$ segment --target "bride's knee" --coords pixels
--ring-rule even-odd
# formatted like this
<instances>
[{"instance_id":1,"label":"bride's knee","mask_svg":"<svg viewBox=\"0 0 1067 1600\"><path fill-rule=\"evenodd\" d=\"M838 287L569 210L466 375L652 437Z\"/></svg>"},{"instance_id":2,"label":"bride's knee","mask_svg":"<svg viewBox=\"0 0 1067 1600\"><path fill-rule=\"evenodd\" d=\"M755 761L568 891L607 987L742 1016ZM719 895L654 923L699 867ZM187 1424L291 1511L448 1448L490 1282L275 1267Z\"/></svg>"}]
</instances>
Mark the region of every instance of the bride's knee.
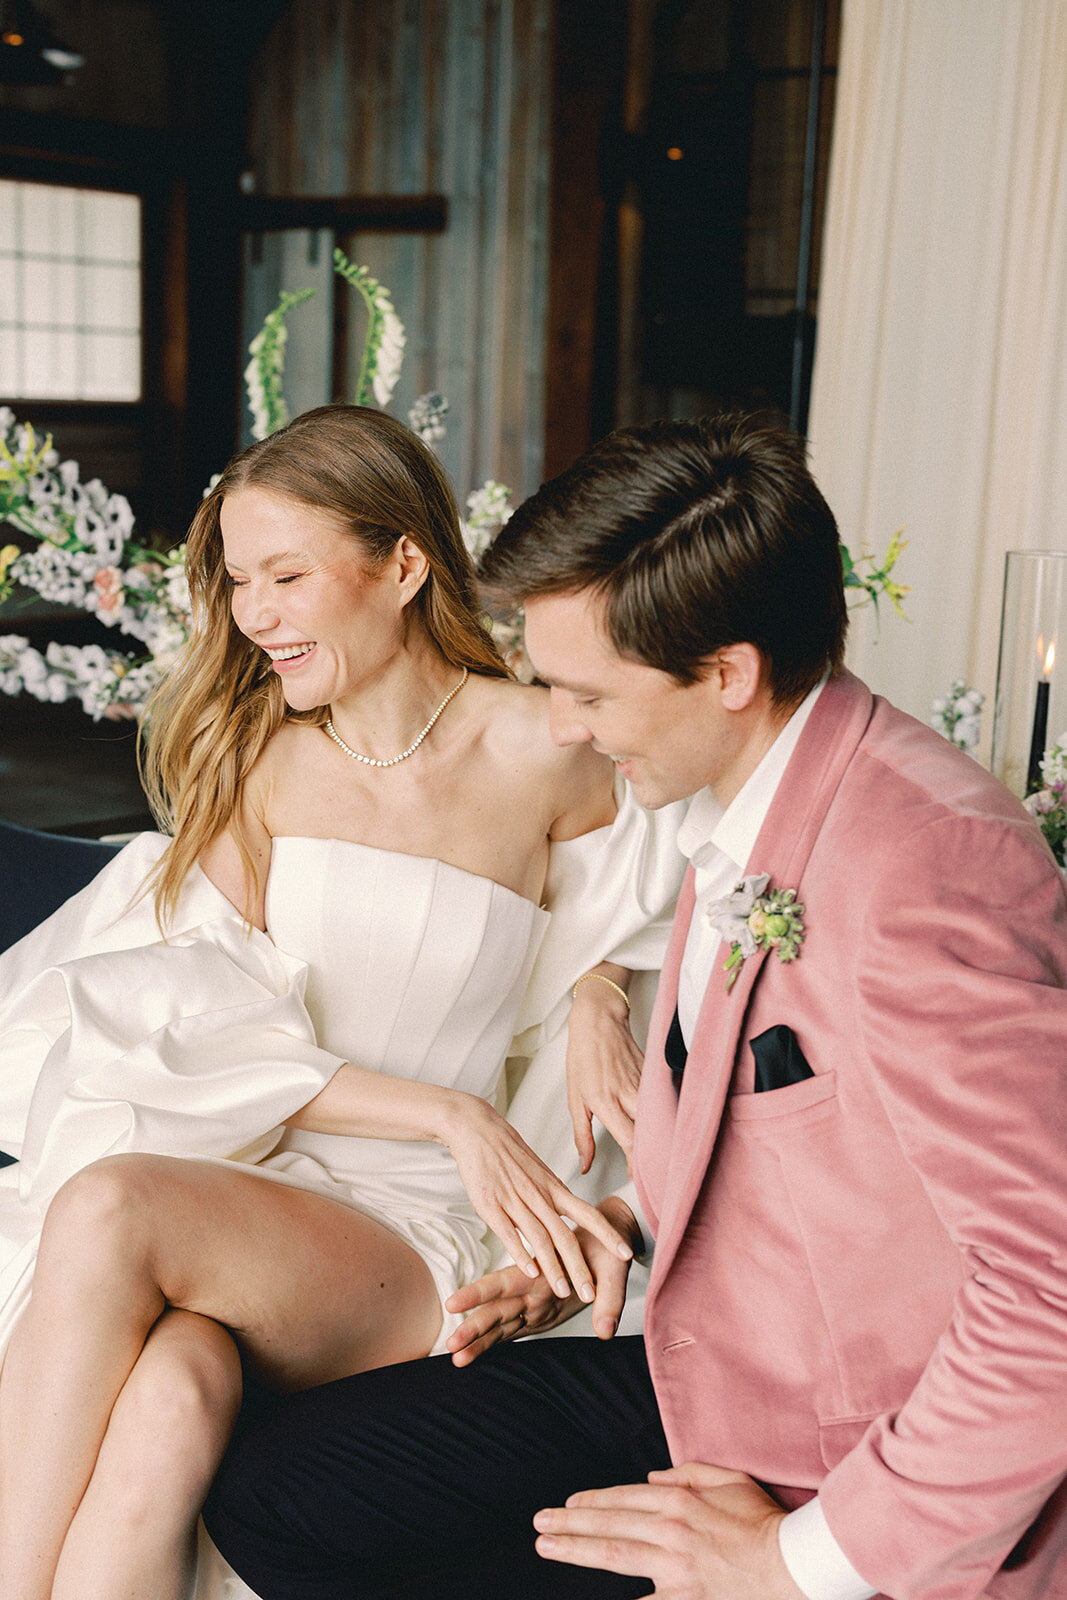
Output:
<instances>
[{"instance_id":1,"label":"bride's knee","mask_svg":"<svg viewBox=\"0 0 1067 1600\"><path fill-rule=\"evenodd\" d=\"M147 1243L150 1236L150 1199L160 1186L161 1176L157 1161L153 1158L134 1155L108 1157L81 1170L65 1182L50 1202L42 1229L38 1259L38 1276L53 1261L68 1270L95 1265L116 1250L127 1264L135 1262L139 1243Z\"/></svg>"},{"instance_id":2,"label":"bride's knee","mask_svg":"<svg viewBox=\"0 0 1067 1600\"><path fill-rule=\"evenodd\" d=\"M170 1311L161 1318L130 1375L111 1419L109 1444L114 1447L138 1492L158 1493L162 1482L203 1493L229 1441L241 1401L241 1367L236 1345L227 1330L211 1320L190 1313Z\"/></svg>"}]
</instances>

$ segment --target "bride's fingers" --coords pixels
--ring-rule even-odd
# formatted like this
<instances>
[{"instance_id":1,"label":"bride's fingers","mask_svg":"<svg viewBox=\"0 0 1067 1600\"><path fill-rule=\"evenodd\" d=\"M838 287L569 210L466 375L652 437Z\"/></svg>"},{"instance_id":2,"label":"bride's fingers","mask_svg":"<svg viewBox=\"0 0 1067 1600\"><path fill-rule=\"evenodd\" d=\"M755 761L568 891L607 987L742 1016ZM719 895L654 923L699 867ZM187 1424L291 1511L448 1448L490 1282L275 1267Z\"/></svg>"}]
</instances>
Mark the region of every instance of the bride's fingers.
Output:
<instances>
[{"instance_id":1,"label":"bride's fingers","mask_svg":"<svg viewBox=\"0 0 1067 1600\"><path fill-rule=\"evenodd\" d=\"M632 1152L634 1124L632 1114L617 1100L612 1099L599 1106L597 1112L604 1126L628 1157Z\"/></svg>"},{"instance_id":2,"label":"bride's fingers","mask_svg":"<svg viewBox=\"0 0 1067 1600\"><path fill-rule=\"evenodd\" d=\"M570 1109L575 1145L579 1158L580 1170L583 1175L589 1172L595 1153L595 1140L592 1129L592 1111L581 1102L572 1105Z\"/></svg>"},{"instance_id":3,"label":"bride's fingers","mask_svg":"<svg viewBox=\"0 0 1067 1600\"><path fill-rule=\"evenodd\" d=\"M512 1219L521 1232L540 1270L556 1295L565 1298L571 1291L572 1281L577 1291L582 1280L591 1286L591 1278L579 1248L579 1281L574 1281L563 1264L566 1248L565 1241L572 1241L573 1237L567 1225L546 1197L536 1194L526 1201L517 1198L513 1203Z\"/></svg>"},{"instance_id":4,"label":"bride's fingers","mask_svg":"<svg viewBox=\"0 0 1067 1600\"><path fill-rule=\"evenodd\" d=\"M599 1209L580 1199L560 1184L560 1193L556 1201L556 1208L559 1214L591 1233L606 1247L621 1259L631 1260L634 1253L630 1244L612 1225Z\"/></svg>"},{"instance_id":5,"label":"bride's fingers","mask_svg":"<svg viewBox=\"0 0 1067 1600\"><path fill-rule=\"evenodd\" d=\"M512 1258L518 1270L529 1280L536 1279L540 1274L540 1269L518 1228L523 1225L519 1217L513 1218L509 1211L516 1212L520 1209L512 1204L508 1211L498 1204L479 1209L480 1214Z\"/></svg>"}]
</instances>

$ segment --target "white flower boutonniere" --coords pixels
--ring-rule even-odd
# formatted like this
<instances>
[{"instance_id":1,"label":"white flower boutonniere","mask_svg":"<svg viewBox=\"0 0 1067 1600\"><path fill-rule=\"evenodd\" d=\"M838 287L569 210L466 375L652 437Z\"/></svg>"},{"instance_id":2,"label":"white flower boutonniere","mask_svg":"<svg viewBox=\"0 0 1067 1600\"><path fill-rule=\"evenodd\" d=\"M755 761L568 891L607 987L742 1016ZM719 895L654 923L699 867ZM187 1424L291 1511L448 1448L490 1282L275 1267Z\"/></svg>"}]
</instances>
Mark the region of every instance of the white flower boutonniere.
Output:
<instances>
[{"instance_id":1,"label":"white flower boutonniere","mask_svg":"<svg viewBox=\"0 0 1067 1600\"><path fill-rule=\"evenodd\" d=\"M759 949L777 949L780 960L787 963L798 957L804 936L803 905L797 902L795 889L777 889L767 893L769 874L746 875L730 894L711 903L705 913L708 922L730 945L730 953L723 969L727 975L726 988L728 993L737 978L743 961Z\"/></svg>"}]
</instances>

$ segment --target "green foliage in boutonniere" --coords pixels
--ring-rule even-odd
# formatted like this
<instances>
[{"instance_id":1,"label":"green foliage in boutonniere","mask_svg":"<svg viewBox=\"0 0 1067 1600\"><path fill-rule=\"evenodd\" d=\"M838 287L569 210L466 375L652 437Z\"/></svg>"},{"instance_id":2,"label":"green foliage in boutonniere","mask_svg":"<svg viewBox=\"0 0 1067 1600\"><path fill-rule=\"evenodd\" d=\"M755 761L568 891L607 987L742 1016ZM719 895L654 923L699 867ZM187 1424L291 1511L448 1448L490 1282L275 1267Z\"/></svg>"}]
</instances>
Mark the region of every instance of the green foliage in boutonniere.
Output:
<instances>
[{"instance_id":1,"label":"green foliage in boutonniere","mask_svg":"<svg viewBox=\"0 0 1067 1600\"><path fill-rule=\"evenodd\" d=\"M753 874L742 879L730 894L712 903L705 912L708 922L730 946L730 952L723 969L727 976L726 987L728 993L737 979L743 961L760 949L776 949L780 960L790 962L798 958L804 936L803 905L796 901L796 889L778 889L768 892L769 874Z\"/></svg>"}]
</instances>

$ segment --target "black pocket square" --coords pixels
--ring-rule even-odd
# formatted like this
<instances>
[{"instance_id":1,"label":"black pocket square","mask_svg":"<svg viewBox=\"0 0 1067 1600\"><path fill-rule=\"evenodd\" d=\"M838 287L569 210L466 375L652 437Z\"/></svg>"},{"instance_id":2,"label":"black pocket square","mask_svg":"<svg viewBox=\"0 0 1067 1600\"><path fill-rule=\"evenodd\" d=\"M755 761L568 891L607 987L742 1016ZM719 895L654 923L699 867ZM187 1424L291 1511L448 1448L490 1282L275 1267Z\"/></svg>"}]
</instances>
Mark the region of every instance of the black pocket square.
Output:
<instances>
[{"instance_id":1,"label":"black pocket square","mask_svg":"<svg viewBox=\"0 0 1067 1600\"><path fill-rule=\"evenodd\" d=\"M750 1043L755 1060L755 1092L767 1092L793 1084L815 1076L802 1052L792 1029L779 1023L752 1039Z\"/></svg>"},{"instance_id":2,"label":"black pocket square","mask_svg":"<svg viewBox=\"0 0 1067 1600\"><path fill-rule=\"evenodd\" d=\"M677 1080L684 1071L688 1053L680 1024L678 1010L676 1006L667 1037L664 1050L666 1062Z\"/></svg>"}]
</instances>

